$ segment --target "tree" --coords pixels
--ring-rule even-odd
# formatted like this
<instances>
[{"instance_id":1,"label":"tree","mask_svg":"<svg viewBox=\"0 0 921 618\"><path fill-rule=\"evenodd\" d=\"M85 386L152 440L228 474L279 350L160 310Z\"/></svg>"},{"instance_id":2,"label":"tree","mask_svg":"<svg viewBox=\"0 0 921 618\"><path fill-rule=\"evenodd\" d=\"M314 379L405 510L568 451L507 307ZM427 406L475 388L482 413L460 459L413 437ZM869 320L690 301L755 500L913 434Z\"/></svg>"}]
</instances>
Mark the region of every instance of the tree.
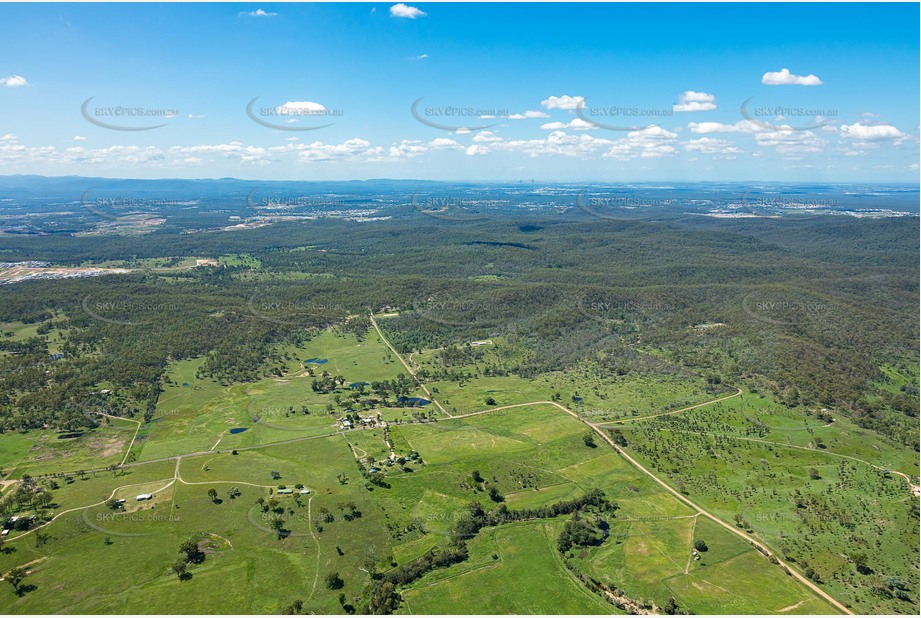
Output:
<instances>
[{"instance_id":1,"label":"tree","mask_svg":"<svg viewBox=\"0 0 921 618\"><path fill-rule=\"evenodd\" d=\"M212 502L217 503L218 498L218 494L216 490L217 489L212 488L207 491L208 495Z\"/></svg>"},{"instance_id":2,"label":"tree","mask_svg":"<svg viewBox=\"0 0 921 618\"><path fill-rule=\"evenodd\" d=\"M873 572L868 563L868 557L866 553L862 551L858 551L851 554L849 557L853 561L858 572L862 574L870 574Z\"/></svg>"},{"instance_id":3,"label":"tree","mask_svg":"<svg viewBox=\"0 0 921 618\"><path fill-rule=\"evenodd\" d=\"M671 597L663 609L664 613L668 615L674 615L680 612L676 601L674 597Z\"/></svg>"},{"instance_id":4,"label":"tree","mask_svg":"<svg viewBox=\"0 0 921 618\"><path fill-rule=\"evenodd\" d=\"M578 546L585 547L599 544L604 540L606 533L602 527L594 525L580 516L577 510L572 519L567 521L559 538L557 547L560 552L565 554L573 547Z\"/></svg>"},{"instance_id":5,"label":"tree","mask_svg":"<svg viewBox=\"0 0 921 618\"><path fill-rule=\"evenodd\" d=\"M708 547L706 543L702 538L695 540L693 545L696 550L700 552L704 552L708 551Z\"/></svg>"},{"instance_id":6,"label":"tree","mask_svg":"<svg viewBox=\"0 0 921 618\"><path fill-rule=\"evenodd\" d=\"M609 430L609 434L613 442L618 446L623 447L627 447L627 441L623 434L621 430L616 428Z\"/></svg>"},{"instance_id":7,"label":"tree","mask_svg":"<svg viewBox=\"0 0 921 618\"><path fill-rule=\"evenodd\" d=\"M474 470L471 475L472 479L475 483L481 483L485 481L478 470Z\"/></svg>"},{"instance_id":8,"label":"tree","mask_svg":"<svg viewBox=\"0 0 921 618\"><path fill-rule=\"evenodd\" d=\"M179 552L185 554L185 562L198 563L204 561L205 556L203 552L201 552L196 542L192 540L187 540L180 545Z\"/></svg>"},{"instance_id":9,"label":"tree","mask_svg":"<svg viewBox=\"0 0 921 618\"><path fill-rule=\"evenodd\" d=\"M297 599L290 605L282 611L282 614L289 615L293 615L300 614L303 608L303 602L301 599Z\"/></svg>"},{"instance_id":10,"label":"tree","mask_svg":"<svg viewBox=\"0 0 921 618\"><path fill-rule=\"evenodd\" d=\"M371 552L363 561L361 569L368 573L369 577L373 580L377 577L377 567L376 556Z\"/></svg>"},{"instance_id":11,"label":"tree","mask_svg":"<svg viewBox=\"0 0 921 618\"><path fill-rule=\"evenodd\" d=\"M22 567L16 567L7 572L4 578L12 585L16 594L20 596L21 592L20 585L27 574L26 570Z\"/></svg>"},{"instance_id":12,"label":"tree","mask_svg":"<svg viewBox=\"0 0 921 618\"><path fill-rule=\"evenodd\" d=\"M37 494L36 499L40 507L46 507L52 502L53 498L50 492L42 490Z\"/></svg>"},{"instance_id":13,"label":"tree","mask_svg":"<svg viewBox=\"0 0 921 618\"><path fill-rule=\"evenodd\" d=\"M352 604L346 602L346 596L344 593L340 593L339 597L339 601L341 605L347 614L354 614L356 610Z\"/></svg>"},{"instance_id":14,"label":"tree","mask_svg":"<svg viewBox=\"0 0 921 618\"><path fill-rule=\"evenodd\" d=\"M38 531L35 534L35 547L38 548L42 546L47 543L50 538L49 534Z\"/></svg>"},{"instance_id":15,"label":"tree","mask_svg":"<svg viewBox=\"0 0 921 618\"><path fill-rule=\"evenodd\" d=\"M228 497L232 500L233 500L240 496L242 492L236 487L231 487L228 491Z\"/></svg>"},{"instance_id":16,"label":"tree","mask_svg":"<svg viewBox=\"0 0 921 618\"><path fill-rule=\"evenodd\" d=\"M496 405L496 401L493 397L489 396L491 397L487 397L485 401L486 405L490 406L494 406Z\"/></svg>"},{"instance_id":17,"label":"tree","mask_svg":"<svg viewBox=\"0 0 921 618\"><path fill-rule=\"evenodd\" d=\"M820 474L816 468L810 468L808 471L809 478L812 480L818 480L822 478Z\"/></svg>"},{"instance_id":18,"label":"tree","mask_svg":"<svg viewBox=\"0 0 921 618\"><path fill-rule=\"evenodd\" d=\"M594 432L590 431L583 434L583 441L585 445L591 448L596 448L597 446L594 440Z\"/></svg>"},{"instance_id":19,"label":"tree","mask_svg":"<svg viewBox=\"0 0 921 618\"><path fill-rule=\"evenodd\" d=\"M344 582L340 577L338 572L334 572L327 575L325 581L327 588L331 590L336 590L340 589L344 587Z\"/></svg>"},{"instance_id":20,"label":"tree","mask_svg":"<svg viewBox=\"0 0 921 618\"><path fill-rule=\"evenodd\" d=\"M171 570L176 574L180 581L184 581L191 578L186 561L180 559L175 562L171 566Z\"/></svg>"},{"instance_id":21,"label":"tree","mask_svg":"<svg viewBox=\"0 0 921 618\"><path fill-rule=\"evenodd\" d=\"M280 516L276 515L272 517L270 524L272 528L276 533L280 539L286 536L284 528L284 520Z\"/></svg>"}]
</instances>

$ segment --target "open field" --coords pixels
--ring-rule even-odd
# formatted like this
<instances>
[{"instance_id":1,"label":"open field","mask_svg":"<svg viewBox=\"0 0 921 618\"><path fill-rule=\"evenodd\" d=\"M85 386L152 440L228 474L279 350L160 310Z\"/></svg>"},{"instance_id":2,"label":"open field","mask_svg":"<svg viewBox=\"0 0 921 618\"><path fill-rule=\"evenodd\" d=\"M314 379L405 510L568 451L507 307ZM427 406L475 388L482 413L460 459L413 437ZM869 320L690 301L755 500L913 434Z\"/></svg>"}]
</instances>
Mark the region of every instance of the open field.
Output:
<instances>
[{"instance_id":1,"label":"open field","mask_svg":"<svg viewBox=\"0 0 921 618\"><path fill-rule=\"evenodd\" d=\"M344 376L346 384L396 378L402 368L373 333L360 343L351 335L338 335L330 331L325 331L301 347L287 347L283 352L290 357L284 375L264 379L253 383L222 386L214 381L195 377L203 360L197 359L175 363L169 375L170 380L159 400L156 414L144 439L140 457L142 461L184 453L210 450L216 445L223 449L244 447L306 436L326 434L336 429L336 416L329 413L335 402L335 394L311 393L311 381L323 372ZM322 364L303 362L315 358L329 361ZM229 432L234 428L246 429L236 435ZM336 392L347 396L350 389L344 388ZM302 412L305 406L310 414Z\"/></svg>"},{"instance_id":2,"label":"open field","mask_svg":"<svg viewBox=\"0 0 921 618\"><path fill-rule=\"evenodd\" d=\"M911 487L917 484L917 459L843 418L823 419L781 406L767 399L747 394L741 398L695 409L680 415L619 424L629 448L642 461L663 473L672 483L725 520L737 522L791 562L858 610L869 613L906 611L913 603L890 594L869 595L860 592L896 573L909 574L903 584L917 593L918 579L909 565L914 564L918 540L916 500Z\"/></svg>"},{"instance_id":3,"label":"open field","mask_svg":"<svg viewBox=\"0 0 921 618\"><path fill-rule=\"evenodd\" d=\"M22 281L38 279L55 279L98 276L113 274L121 274L129 271L125 269L113 268L90 268L68 267L40 266L35 267L29 266L15 266L6 268L0 268L0 284L10 284Z\"/></svg>"},{"instance_id":4,"label":"open field","mask_svg":"<svg viewBox=\"0 0 921 618\"><path fill-rule=\"evenodd\" d=\"M48 431L33 430L22 434L11 434L10 444L5 444L1 453L10 476L20 477L24 474L38 475L62 471L70 471L121 464L138 424L125 420L114 420L97 428L72 434ZM77 437L63 437L71 435Z\"/></svg>"},{"instance_id":5,"label":"open field","mask_svg":"<svg viewBox=\"0 0 921 618\"><path fill-rule=\"evenodd\" d=\"M789 540L811 521L797 517L791 491L841 513L856 496L874 494L878 500L852 533L880 539L882 552L894 561L873 564L901 568L913 555L907 540L907 483L858 460L914 474L910 457L845 421L821 421L748 393L718 403L692 407L720 396L687 379L650 380L639 376L598 385L591 368L555 373L537 379L476 376L427 384L437 399L463 402L467 416L423 422L409 408L363 410L386 421L345 430L336 420L354 392L350 387L317 394L309 385L325 371L343 377L346 384L393 380L406 369L372 329L362 340L330 330L282 350L284 372L252 382L224 385L200 375L203 358L173 362L152 420L142 424L127 468L45 481L53 503L36 510L42 529L10 535L0 560L2 570L29 563L31 592L18 596L0 587L0 605L12 613L174 611L178 602L187 612L279 612L298 599L304 611L333 614L362 604L375 584L368 571L387 572L465 542L465 561L430 571L401 588L400 613L535 613L625 613L612 603L658 611L672 601L694 613L836 613L836 609L742 540L680 500L594 435L589 422L605 422L597 431L618 428L640 460L661 471L663 477L729 523L739 512L755 536L799 568L808 562L829 589L858 608L899 608L850 596L852 579L832 557L856 537L831 544L832 528ZM11 434L0 453L15 477L32 470L44 473L119 464L138 424L129 421L113 420L59 447L46 431ZM607 517L602 541L561 552L556 543L571 517L542 517L488 526L468 538L455 533L475 501L488 510L548 509L598 489L617 507ZM205 560L188 565L191 578L180 580L170 569L186 539L200 544ZM93 596L80 594L80 584L102 571L107 576ZM724 453L725 468L691 456L695 450ZM709 549L694 561L691 549L697 539L705 539ZM573 414L546 400L559 391ZM874 513L891 519L892 531L868 519ZM333 594L325 579L337 572L343 583ZM844 483L846 497L837 502L828 492ZM607 592L591 591L579 577L590 578ZM125 499L124 508L110 509L108 499ZM810 480L804 470L816 468L823 480ZM796 451L775 463L780 449ZM598 416L585 411L608 405ZM813 449L817 436L827 448Z\"/></svg>"},{"instance_id":6,"label":"open field","mask_svg":"<svg viewBox=\"0 0 921 618\"><path fill-rule=\"evenodd\" d=\"M560 561L554 542L562 522L550 521L513 524L485 531L470 544L472 557L463 564L424 577L404 593L405 613L442 613L449 607L467 607L472 614L602 614L623 613L582 587L581 583L570 574ZM504 585L496 582L518 582Z\"/></svg>"}]
</instances>

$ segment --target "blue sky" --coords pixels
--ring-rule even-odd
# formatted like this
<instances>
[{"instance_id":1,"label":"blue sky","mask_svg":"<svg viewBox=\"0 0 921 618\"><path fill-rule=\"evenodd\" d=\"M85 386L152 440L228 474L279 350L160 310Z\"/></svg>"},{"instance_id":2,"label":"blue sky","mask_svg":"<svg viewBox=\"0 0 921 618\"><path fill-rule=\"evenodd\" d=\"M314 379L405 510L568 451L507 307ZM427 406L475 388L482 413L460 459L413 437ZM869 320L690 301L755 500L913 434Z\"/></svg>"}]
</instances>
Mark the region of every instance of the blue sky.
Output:
<instances>
[{"instance_id":1,"label":"blue sky","mask_svg":"<svg viewBox=\"0 0 921 618\"><path fill-rule=\"evenodd\" d=\"M919 6L915 4L310 4L216 3L191 5L0 4L5 39L0 60L0 173L71 174L120 177L233 177L260 179L318 179L409 178L457 180L632 181L670 180L917 181L919 156ZM151 116L114 115L118 108L142 109ZM251 115L280 128L265 127L246 115L246 105L255 98ZM113 130L100 124L129 128L166 125L143 131Z\"/></svg>"}]
</instances>

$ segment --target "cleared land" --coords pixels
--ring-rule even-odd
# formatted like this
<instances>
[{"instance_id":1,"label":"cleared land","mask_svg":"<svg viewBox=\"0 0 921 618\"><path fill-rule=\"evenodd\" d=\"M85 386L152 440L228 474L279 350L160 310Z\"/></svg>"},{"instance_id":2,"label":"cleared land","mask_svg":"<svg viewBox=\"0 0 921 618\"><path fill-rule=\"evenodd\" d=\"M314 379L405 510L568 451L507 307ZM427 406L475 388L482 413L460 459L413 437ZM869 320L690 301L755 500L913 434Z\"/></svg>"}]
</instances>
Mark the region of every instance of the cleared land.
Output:
<instances>
[{"instance_id":1,"label":"cleared land","mask_svg":"<svg viewBox=\"0 0 921 618\"><path fill-rule=\"evenodd\" d=\"M205 613L277 613L297 599L312 613L341 613L344 605L360 604L373 582L368 570L386 572L456 543L455 525L469 515L471 502L517 510L542 508L577 498L597 488L616 506L602 542L560 552L556 542L571 516L547 517L488 526L467 541L468 559L449 567L433 570L400 589L402 613L622 613L608 598L654 610L673 600L694 613L838 613L835 608L743 540L676 497L595 435L594 447L584 439L597 417L584 413L593 406L608 405L600 432L617 426L638 458L728 523L748 505L763 509L744 476L758 471L761 487L772 474L789 478L783 489L823 493L832 484L809 481L802 470L815 466L831 480L847 470L852 500L866 491L906 507L907 482L901 477L886 479L868 464L807 451L818 434L834 452L916 474L905 455L869 441L851 425L787 417L762 403L757 440L786 440L794 452L781 471L771 458L779 445L754 443L749 414L756 404L751 394L684 410L716 397L690 378L655 384L638 378L600 387L589 382L590 372L562 373L536 381L479 377L430 383L431 395L463 403L467 416L426 421L399 408L373 411L398 422L343 431L328 406L339 412L348 387L324 395L311 391L311 381L323 371L344 376L347 384L394 379L407 368L373 329L363 340L328 330L301 346L287 348L284 374L247 384L224 385L197 375L201 359L174 363L153 419L141 428L127 466L119 470L58 478L51 505L39 509L41 529L10 536L0 557L0 570L30 563L26 582L36 588L18 597L10 587L0 587L0 606L12 613L171 612L181 603L183 611ZM0 461L21 471L53 472L122 462L137 424L115 420L55 452L42 432L15 434L0 442ZM716 484L704 473L714 466L679 459L717 438L740 460L719 469ZM769 534L795 533L798 524L785 515L751 533L797 566L801 555ZM183 582L169 568L180 557L179 544L191 538L206 556ZM556 391L583 398L572 414L546 399ZM119 437L120 447L104 454L99 441ZM694 541L704 538L709 549L694 560ZM848 595L848 588L829 578L828 591ZM343 586L332 592L325 582L335 572ZM111 509L105 501L124 497L125 510ZM592 592L577 574L593 579L603 592ZM708 431L732 436L719 438L696 431L705 418ZM648 453L683 467L678 475ZM371 482L370 466L381 465L380 483ZM81 583L100 580L88 596ZM133 500L140 493L153 493L151 501Z\"/></svg>"}]
</instances>

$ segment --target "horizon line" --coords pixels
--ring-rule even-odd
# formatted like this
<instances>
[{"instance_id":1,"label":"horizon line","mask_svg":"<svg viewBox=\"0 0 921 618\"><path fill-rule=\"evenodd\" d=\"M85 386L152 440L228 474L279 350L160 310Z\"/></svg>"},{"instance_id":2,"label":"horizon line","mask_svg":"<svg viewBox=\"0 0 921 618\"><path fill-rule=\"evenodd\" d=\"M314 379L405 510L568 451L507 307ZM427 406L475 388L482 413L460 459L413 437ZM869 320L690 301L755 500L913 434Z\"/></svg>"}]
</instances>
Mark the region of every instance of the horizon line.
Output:
<instances>
[{"instance_id":1,"label":"horizon line","mask_svg":"<svg viewBox=\"0 0 921 618\"><path fill-rule=\"evenodd\" d=\"M145 178L113 176L84 176L76 174L54 175L20 173L18 174L0 174L0 179L8 179L20 177L27 177L53 179L89 179L155 182L164 181L236 181L240 182L331 183L364 182L421 182L436 183L515 184L648 184L661 183L684 184L707 184L724 183L743 184L748 183L793 184L803 186L822 184L843 186L859 184L886 185L903 185L921 188L921 182L865 180L837 181L816 179L807 181L750 179L740 180L725 179L719 180L689 180L667 179L643 180L546 180L514 178L516 179L494 180L468 179L464 180L376 177L368 178L334 179L263 179L241 178L232 176L214 177L197 177L193 178L175 177Z\"/></svg>"}]
</instances>

